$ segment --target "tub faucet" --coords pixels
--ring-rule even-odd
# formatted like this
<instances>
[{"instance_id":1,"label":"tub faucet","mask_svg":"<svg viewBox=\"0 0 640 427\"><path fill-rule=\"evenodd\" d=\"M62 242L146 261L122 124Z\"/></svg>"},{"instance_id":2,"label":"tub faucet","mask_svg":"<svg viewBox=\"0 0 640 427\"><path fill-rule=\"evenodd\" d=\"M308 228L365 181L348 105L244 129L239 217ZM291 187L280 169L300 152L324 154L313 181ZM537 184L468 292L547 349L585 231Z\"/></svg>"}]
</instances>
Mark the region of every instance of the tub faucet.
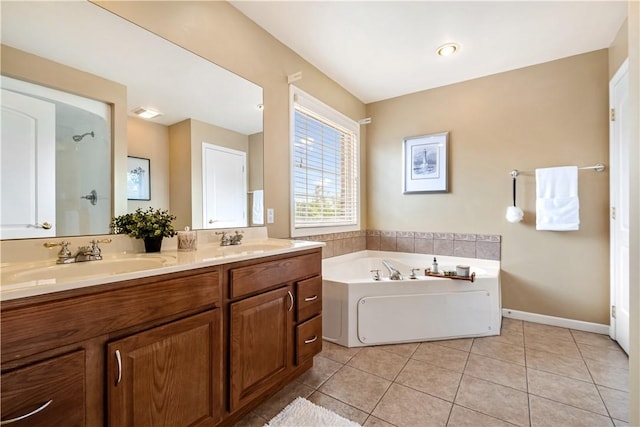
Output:
<instances>
[{"instance_id":1,"label":"tub faucet","mask_svg":"<svg viewBox=\"0 0 640 427\"><path fill-rule=\"evenodd\" d=\"M401 280L404 278L403 277L399 270L392 266L390 262L386 260L382 260L382 264L386 267L389 273L389 276L390 280Z\"/></svg>"}]
</instances>

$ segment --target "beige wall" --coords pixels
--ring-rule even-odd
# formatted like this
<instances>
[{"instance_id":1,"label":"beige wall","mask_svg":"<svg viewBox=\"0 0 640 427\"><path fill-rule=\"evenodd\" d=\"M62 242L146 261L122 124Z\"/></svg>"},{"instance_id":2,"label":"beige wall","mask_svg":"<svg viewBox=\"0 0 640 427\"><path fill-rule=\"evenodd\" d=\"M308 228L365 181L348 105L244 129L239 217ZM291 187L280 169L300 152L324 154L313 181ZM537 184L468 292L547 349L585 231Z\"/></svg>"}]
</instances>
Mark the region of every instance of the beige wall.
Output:
<instances>
[{"instance_id":1,"label":"beige wall","mask_svg":"<svg viewBox=\"0 0 640 427\"><path fill-rule=\"evenodd\" d=\"M170 212L178 217L173 226L178 230L182 230L187 226L192 227L191 206L192 208L192 194L191 190L192 176L191 139L191 125L190 120L185 120L169 127L170 165L170 180L169 184L170 192Z\"/></svg>"},{"instance_id":2,"label":"beige wall","mask_svg":"<svg viewBox=\"0 0 640 427\"><path fill-rule=\"evenodd\" d=\"M150 159L150 177L151 201L136 201L128 200L128 211L132 212L139 207L145 209L150 206L156 209L169 209L169 136L168 127L141 119L129 117L127 126L128 142L127 152L129 156L146 158Z\"/></svg>"},{"instance_id":3,"label":"beige wall","mask_svg":"<svg viewBox=\"0 0 640 427\"><path fill-rule=\"evenodd\" d=\"M265 135L261 132L249 136L249 152L248 156L249 170L248 190L250 191L263 189L264 183L264 144L263 140Z\"/></svg>"},{"instance_id":4,"label":"beige wall","mask_svg":"<svg viewBox=\"0 0 640 427\"><path fill-rule=\"evenodd\" d=\"M286 237L290 236L289 223L289 129L288 118L289 102L288 75L300 71L304 77L296 83L300 88L353 119L358 120L365 117L365 107L363 103L274 38L226 2L217 1L203 2L95 2L137 24L148 29L261 86L264 91L264 172L265 208L275 208L275 223L267 226L271 237ZM364 208L361 214L361 225L366 227L366 213ZM365 192L365 180L361 179L362 199ZM361 135L362 141L366 141L366 133L363 128ZM366 154L364 143L361 152L361 159Z\"/></svg>"},{"instance_id":5,"label":"beige wall","mask_svg":"<svg viewBox=\"0 0 640 427\"><path fill-rule=\"evenodd\" d=\"M614 39L609 47L609 78L610 80L628 56L628 19L624 21Z\"/></svg>"},{"instance_id":6,"label":"beige wall","mask_svg":"<svg viewBox=\"0 0 640 427\"><path fill-rule=\"evenodd\" d=\"M127 125L126 96L126 87L120 84L43 58L5 45L0 45L1 71L3 75L82 96L104 102L111 106L112 116L112 169L115 177L112 191L113 209L116 214L127 212L126 187Z\"/></svg>"},{"instance_id":7,"label":"beige wall","mask_svg":"<svg viewBox=\"0 0 640 427\"><path fill-rule=\"evenodd\" d=\"M607 324L609 292L608 283L608 173L579 172L581 226L578 232L535 231L535 177L531 174L518 177L518 205L525 210L525 221L516 225L505 221L505 210L512 202L510 170L567 165L590 165L608 161L608 62L607 49L371 104L367 110L373 121L368 130L368 228L394 230L417 230L502 235L502 269L503 307L535 313ZM433 133L450 131L449 162L450 193L402 195L402 137Z\"/></svg>"}]
</instances>

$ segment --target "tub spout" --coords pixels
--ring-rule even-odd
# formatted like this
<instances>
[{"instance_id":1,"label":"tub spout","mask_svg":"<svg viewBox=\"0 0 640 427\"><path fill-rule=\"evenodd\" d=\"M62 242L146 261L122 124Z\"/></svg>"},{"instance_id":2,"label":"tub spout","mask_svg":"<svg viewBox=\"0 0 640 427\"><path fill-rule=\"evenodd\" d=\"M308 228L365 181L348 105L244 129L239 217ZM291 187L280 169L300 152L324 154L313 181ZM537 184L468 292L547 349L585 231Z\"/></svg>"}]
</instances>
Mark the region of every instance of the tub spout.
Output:
<instances>
[{"instance_id":1,"label":"tub spout","mask_svg":"<svg viewBox=\"0 0 640 427\"><path fill-rule=\"evenodd\" d=\"M390 280L401 280L404 278L403 277L399 270L396 269L390 262L386 260L382 260L382 264L386 267L389 273L389 276Z\"/></svg>"}]
</instances>

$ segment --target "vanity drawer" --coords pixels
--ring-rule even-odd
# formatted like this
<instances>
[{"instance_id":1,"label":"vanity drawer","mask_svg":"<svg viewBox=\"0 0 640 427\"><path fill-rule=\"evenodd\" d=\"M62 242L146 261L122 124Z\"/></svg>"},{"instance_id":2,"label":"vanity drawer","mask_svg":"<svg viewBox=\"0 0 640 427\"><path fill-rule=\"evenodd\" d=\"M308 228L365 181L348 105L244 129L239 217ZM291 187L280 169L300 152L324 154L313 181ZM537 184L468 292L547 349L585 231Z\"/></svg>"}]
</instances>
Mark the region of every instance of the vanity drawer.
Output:
<instances>
[{"instance_id":1,"label":"vanity drawer","mask_svg":"<svg viewBox=\"0 0 640 427\"><path fill-rule=\"evenodd\" d=\"M169 276L133 280L112 284L102 285L104 290L84 295L55 300L42 304L25 305L18 308L10 308L3 304L2 319L1 350L3 363L11 360L142 324L150 325L167 317L196 311L201 308L220 305L221 294L219 269L201 273L173 278Z\"/></svg>"},{"instance_id":2,"label":"vanity drawer","mask_svg":"<svg viewBox=\"0 0 640 427\"><path fill-rule=\"evenodd\" d=\"M317 251L309 254L271 261L264 262L242 267L234 268L230 269L230 285L229 294L230 298L236 298L256 292L281 284L292 282L298 279L320 274L321 270L321 252Z\"/></svg>"},{"instance_id":3,"label":"vanity drawer","mask_svg":"<svg viewBox=\"0 0 640 427\"><path fill-rule=\"evenodd\" d=\"M297 321L302 322L322 312L322 279L319 275L311 278L297 282L296 286L297 288Z\"/></svg>"},{"instance_id":4,"label":"vanity drawer","mask_svg":"<svg viewBox=\"0 0 640 427\"><path fill-rule=\"evenodd\" d=\"M9 423L13 426L80 426L85 425L85 351L76 352L61 356L3 374L1 378L1 393L2 423L24 416L26 418Z\"/></svg>"},{"instance_id":5,"label":"vanity drawer","mask_svg":"<svg viewBox=\"0 0 640 427\"><path fill-rule=\"evenodd\" d=\"M322 351L322 316L319 315L301 324L296 327L296 365L299 365Z\"/></svg>"}]
</instances>

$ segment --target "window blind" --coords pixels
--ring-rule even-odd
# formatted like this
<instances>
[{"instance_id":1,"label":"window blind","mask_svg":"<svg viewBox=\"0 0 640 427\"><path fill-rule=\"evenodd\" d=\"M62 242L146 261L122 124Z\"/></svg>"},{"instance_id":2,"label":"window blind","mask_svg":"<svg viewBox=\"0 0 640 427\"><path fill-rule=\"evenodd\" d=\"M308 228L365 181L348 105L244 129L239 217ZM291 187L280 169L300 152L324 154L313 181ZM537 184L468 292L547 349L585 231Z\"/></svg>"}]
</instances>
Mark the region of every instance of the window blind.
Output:
<instances>
[{"instance_id":1,"label":"window blind","mask_svg":"<svg viewBox=\"0 0 640 427\"><path fill-rule=\"evenodd\" d=\"M294 215L295 228L342 226L357 225L359 220L357 173L357 158L358 136L355 132L337 124L328 118L294 101L293 127L292 168Z\"/></svg>"}]
</instances>

